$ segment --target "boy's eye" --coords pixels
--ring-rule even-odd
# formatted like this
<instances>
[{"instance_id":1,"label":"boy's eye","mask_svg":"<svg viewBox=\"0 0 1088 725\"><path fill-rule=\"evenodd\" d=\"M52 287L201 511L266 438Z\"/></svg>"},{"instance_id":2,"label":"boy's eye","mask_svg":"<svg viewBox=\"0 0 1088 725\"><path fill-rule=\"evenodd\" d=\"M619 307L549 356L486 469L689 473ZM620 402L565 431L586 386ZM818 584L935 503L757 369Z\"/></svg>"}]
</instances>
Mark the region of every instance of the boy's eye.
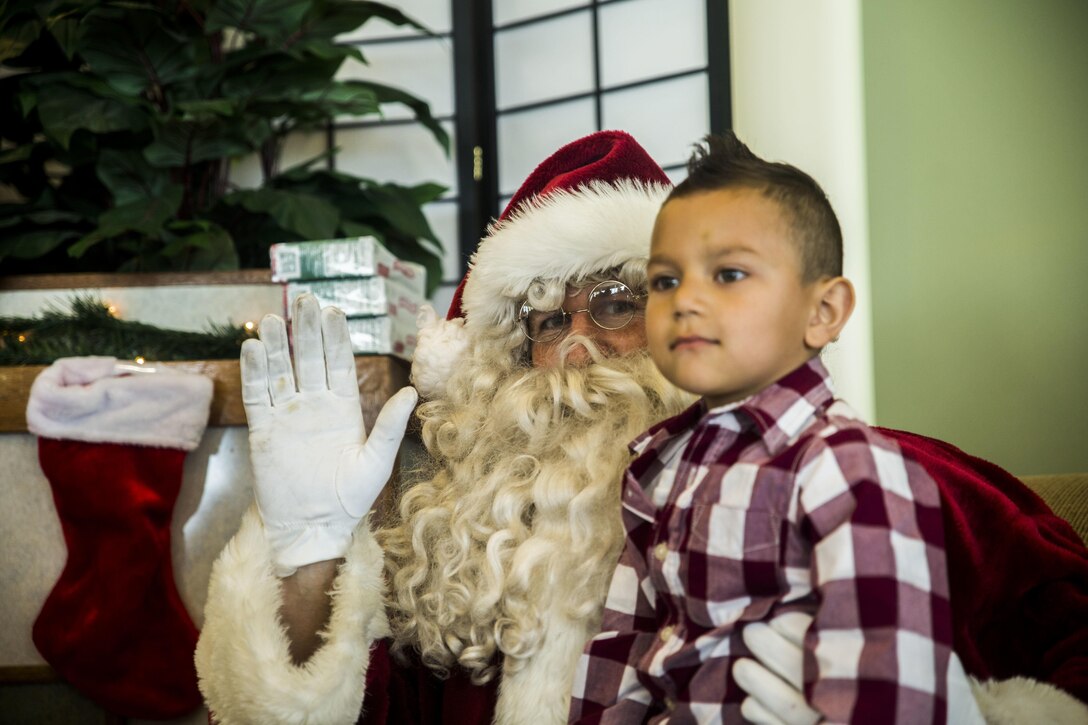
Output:
<instances>
[{"instance_id":1,"label":"boy's eye","mask_svg":"<svg viewBox=\"0 0 1088 725\"><path fill-rule=\"evenodd\" d=\"M650 281L650 289L654 291L661 292L669 290L673 288L677 285L677 281L675 277L664 275L655 275Z\"/></svg>"},{"instance_id":2,"label":"boy's eye","mask_svg":"<svg viewBox=\"0 0 1088 725\"><path fill-rule=\"evenodd\" d=\"M718 270L715 277L716 281L723 283L730 283L740 281L748 276L746 272L737 269L729 268Z\"/></svg>"}]
</instances>

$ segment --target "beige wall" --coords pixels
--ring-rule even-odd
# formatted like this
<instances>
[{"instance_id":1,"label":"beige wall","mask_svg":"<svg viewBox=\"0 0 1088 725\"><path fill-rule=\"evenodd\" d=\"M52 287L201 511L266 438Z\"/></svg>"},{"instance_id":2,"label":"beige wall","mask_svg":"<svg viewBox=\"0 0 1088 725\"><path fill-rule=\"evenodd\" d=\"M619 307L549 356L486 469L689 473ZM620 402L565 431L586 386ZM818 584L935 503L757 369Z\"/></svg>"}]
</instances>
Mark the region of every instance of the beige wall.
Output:
<instances>
[{"instance_id":1,"label":"beige wall","mask_svg":"<svg viewBox=\"0 0 1088 725\"><path fill-rule=\"evenodd\" d=\"M858 299L854 313L839 341L825 349L823 356L834 379L837 392L867 421L874 418L874 403L869 246L868 238L861 56L860 0L733 0L729 3L732 74L733 127L741 139L763 158L788 161L814 176L829 196L843 228L845 256L844 272L854 283Z\"/></svg>"},{"instance_id":2,"label":"beige wall","mask_svg":"<svg viewBox=\"0 0 1088 725\"><path fill-rule=\"evenodd\" d=\"M1022 474L1088 470L1088 37L1088 4L1082 0L914 0L862 4L862 30L873 307L876 416L879 423L940 437Z\"/></svg>"}]
</instances>

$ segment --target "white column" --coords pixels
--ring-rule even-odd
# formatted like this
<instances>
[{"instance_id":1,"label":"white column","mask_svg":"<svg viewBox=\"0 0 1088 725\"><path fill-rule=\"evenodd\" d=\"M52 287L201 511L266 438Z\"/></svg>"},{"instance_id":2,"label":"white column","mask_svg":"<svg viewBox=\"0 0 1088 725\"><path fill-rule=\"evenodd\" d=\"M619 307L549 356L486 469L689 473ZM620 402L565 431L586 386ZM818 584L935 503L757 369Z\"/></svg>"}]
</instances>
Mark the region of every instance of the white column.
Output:
<instances>
[{"instance_id":1,"label":"white column","mask_svg":"<svg viewBox=\"0 0 1088 725\"><path fill-rule=\"evenodd\" d=\"M738 136L763 158L791 163L814 176L828 194L842 226L845 243L845 272L856 288L858 304L839 343L825 353L839 393L868 421L875 419L863 93L860 0L732 0L730 6L733 124Z\"/></svg>"}]
</instances>

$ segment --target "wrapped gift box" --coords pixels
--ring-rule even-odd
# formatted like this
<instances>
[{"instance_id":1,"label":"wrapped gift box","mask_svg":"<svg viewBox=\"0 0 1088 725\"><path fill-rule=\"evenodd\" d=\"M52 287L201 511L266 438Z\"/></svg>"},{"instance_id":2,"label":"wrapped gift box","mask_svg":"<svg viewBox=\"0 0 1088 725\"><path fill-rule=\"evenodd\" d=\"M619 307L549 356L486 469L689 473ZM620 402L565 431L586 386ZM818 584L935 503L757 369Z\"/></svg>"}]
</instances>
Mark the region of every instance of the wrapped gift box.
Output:
<instances>
[{"instance_id":1,"label":"wrapped gift box","mask_svg":"<svg viewBox=\"0 0 1088 725\"><path fill-rule=\"evenodd\" d=\"M270 248L270 261L273 282L359 277L380 277L396 280L417 293L421 299L426 297L426 273L422 265L398 259L372 236L354 238L273 244Z\"/></svg>"}]
</instances>

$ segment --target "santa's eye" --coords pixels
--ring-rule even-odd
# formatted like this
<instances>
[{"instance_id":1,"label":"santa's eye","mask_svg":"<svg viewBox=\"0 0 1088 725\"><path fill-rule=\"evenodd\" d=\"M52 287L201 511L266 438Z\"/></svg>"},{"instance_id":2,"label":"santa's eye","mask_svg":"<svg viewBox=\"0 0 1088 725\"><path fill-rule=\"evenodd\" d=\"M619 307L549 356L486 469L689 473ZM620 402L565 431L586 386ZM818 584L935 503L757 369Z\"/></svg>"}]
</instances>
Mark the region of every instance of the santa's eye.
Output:
<instances>
[{"instance_id":1,"label":"santa's eye","mask_svg":"<svg viewBox=\"0 0 1088 725\"><path fill-rule=\"evenodd\" d=\"M562 329L565 325L566 314L561 310L546 312L535 312L529 319L531 332L538 333L552 331Z\"/></svg>"}]
</instances>

